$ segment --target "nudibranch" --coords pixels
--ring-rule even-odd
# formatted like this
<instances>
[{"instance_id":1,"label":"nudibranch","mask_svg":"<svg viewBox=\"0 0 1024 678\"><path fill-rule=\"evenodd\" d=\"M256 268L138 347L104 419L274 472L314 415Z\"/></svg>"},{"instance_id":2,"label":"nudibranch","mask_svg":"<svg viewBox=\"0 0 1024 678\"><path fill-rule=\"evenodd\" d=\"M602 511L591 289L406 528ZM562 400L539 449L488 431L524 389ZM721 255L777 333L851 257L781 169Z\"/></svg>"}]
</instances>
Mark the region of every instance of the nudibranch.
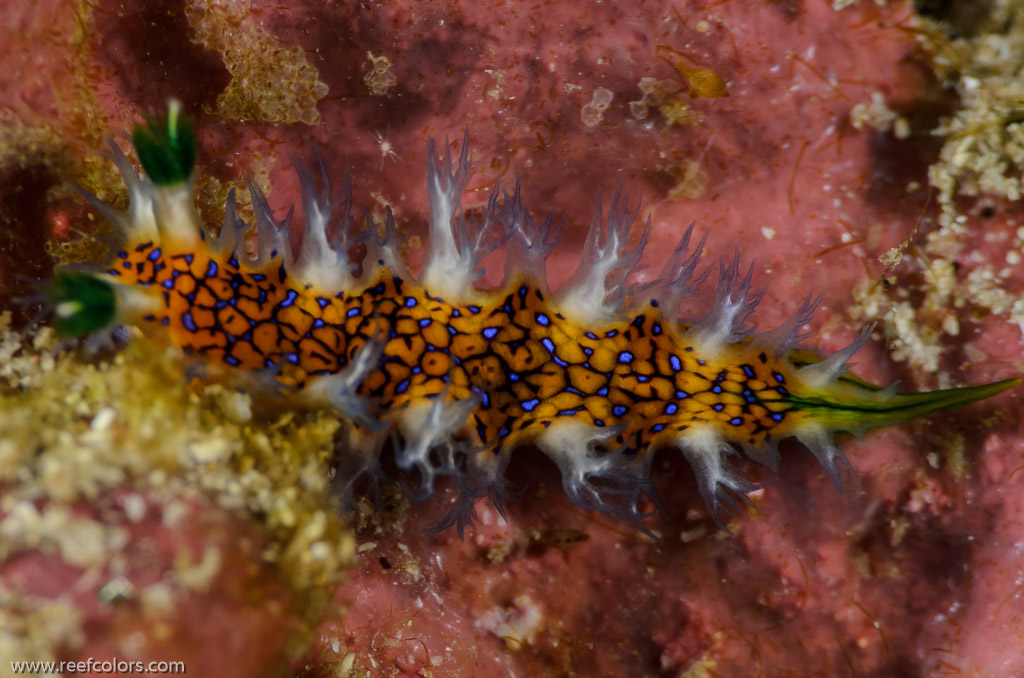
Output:
<instances>
[{"instance_id":1,"label":"nudibranch","mask_svg":"<svg viewBox=\"0 0 1024 678\"><path fill-rule=\"evenodd\" d=\"M471 522L475 500L486 495L499 506L508 489L503 475L515 448L533 444L559 466L565 491L577 504L642 523L642 495L651 494L650 465L655 450L679 450L692 467L702 496L716 524L756 487L729 460L740 453L776 471L779 440L795 438L810 450L841 490L839 464L847 462L833 440L838 432L856 433L981 400L1020 384L1017 378L977 386L911 394L871 385L849 374L844 365L869 337L866 330L851 345L824 358L799 348L800 329L811 320L816 301L810 298L778 329L755 335L746 323L761 295L752 289L752 268L743 274L737 256L719 265L712 311L695 323L679 320L680 302L695 294L708 272L697 273L704 240L691 249L692 224L654 282L633 281L652 224L630 239L640 206L616 190L606 215L599 200L576 273L554 293L546 283L545 266L560 229L550 218L536 223L524 207L518 181L512 194L495 187L483 212L472 219L460 207L471 174L466 135L455 169L448 148L440 160L432 142L428 147L429 241L419 277L410 273L397 249L398 232L390 209L382 225L367 215L362 229L353 226L350 181L335 191L321 161L314 171L297 162L305 230L297 257L289 245L290 216L278 221L258 186L249 182L255 224L243 221L230 194L218 237L206 233L193 203L196 144L192 124L173 101L167 115L135 127L133 142L144 174L139 175L116 145L110 144L131 201L124 212L82 193L115 228L119 241L103 272L58 272L47 290L58 332L68 337L95 334L122 325L134 326L206 361L261 375L300 405L333 408L346 422L337 471L340 492L350 494L360 477L379 475L381 453L388 447L400 469L418 471L419 493L430 494L437 476L455 476L461 498L442 526ZM504 280L495 290L478 289L482 258L504 246ZM367 252L360 262L348 255L358 243Z\"/></svg>"}]
</instances>

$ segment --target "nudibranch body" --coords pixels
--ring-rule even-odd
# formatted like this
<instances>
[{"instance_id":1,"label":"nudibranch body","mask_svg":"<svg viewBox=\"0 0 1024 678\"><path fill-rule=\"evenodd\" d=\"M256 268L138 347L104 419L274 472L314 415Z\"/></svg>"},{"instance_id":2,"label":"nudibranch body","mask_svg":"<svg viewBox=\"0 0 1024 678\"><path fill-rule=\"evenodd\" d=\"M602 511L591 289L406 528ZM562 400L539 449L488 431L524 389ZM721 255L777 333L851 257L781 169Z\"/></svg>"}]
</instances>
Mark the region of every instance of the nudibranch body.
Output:
<instances>
[{"instance_id":1,"label":"nudibranch body","mask_svg":"<svg viewBox=\"0 0 1024 678\"><path fill-rule=\"evenodd\" d=\"M854 343L824 359L797 348L800 328L810 321L816 301L809 298L789 320L773 331L755 335L745 325L759 298L736 258L720 264L713 310L697 323L680 322L679 306L708 275L697 273L703 241L690 249L692 225L654 282L631 283L650 230L650 220L634 244L629 237L639 209L617 190L605 216L599 202L576 273L554 294L547 287L544 270L558 236L551 219L536 224L523 206L519 189L500 195L496 186L480 218L469 220L461 210L461 197L471 176L466 142L454 171L448 150L439 165L433 145L429 147L427 175L431 208L430 240L420 277L411 275L398 252L394 219L352 229L350 184L334 193L321 163L316 176L299 164L305 228L298 256L289 247L288 220L277 221L258 187L249 184L256 216L252 227L239 218L231 195L219 237L208 237L193 205L192 185L195 147L190 124L174 102L166 119L138 127L133 138L145 175L139 176L115 146L113 154L128 187L131 204L125 213L86 196L118 231L121 245L103 274L59 273L50 290L60 332L79 335L132 324L197 356L241 370L262 371L300 404L334 408L349 423L338 473L344 493L364 474L377 474L383 447L393 445L397 466L418 471L423 494L431 491L437 475L457 475L462 499L445 523L463 526L480 495L501 501L504 470L515 448L532 443L559 465L567 495L581 505L639 521L641 495L651 492L648 469L655 450L674 447L688 460L714 521L756 487L735 471L728 460L739 452L775 470L779 461L778 442L794 436L810 450L839 486L842 455L833 441L834 433L864 431L983 399L1019 384L1019 378L973 387L907 394L872 386L846 373L845 363L868 338L865 331ZM481 259L502 245L506 248L504 283L494 290L477 289ZM348 252L358 242L368 250L363 262L351 261Z\"/></svg>"}]
</instances>

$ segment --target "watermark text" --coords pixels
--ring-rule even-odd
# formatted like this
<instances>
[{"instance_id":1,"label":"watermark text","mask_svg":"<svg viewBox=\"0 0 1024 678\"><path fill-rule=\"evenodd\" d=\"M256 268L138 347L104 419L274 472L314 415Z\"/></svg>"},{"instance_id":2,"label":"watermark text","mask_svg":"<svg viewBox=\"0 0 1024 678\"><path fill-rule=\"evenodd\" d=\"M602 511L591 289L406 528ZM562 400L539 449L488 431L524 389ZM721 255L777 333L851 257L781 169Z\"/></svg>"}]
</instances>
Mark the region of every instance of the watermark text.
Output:
<instances>
[{"instance_id":1,"label":"watermark text","mask_svg":"<svg viewBox=\"0 0 1024 678\"><path fill-rule=\"evenodd\" d=\"M135 673L140 674L173 674L182 675L186 673L185 663L180 661L153 661L125 660L116 658L103 660L90 658L80 660L50 661L10 661L12 673L16 675L93 674Z\"/></svg>"}]
</instances>

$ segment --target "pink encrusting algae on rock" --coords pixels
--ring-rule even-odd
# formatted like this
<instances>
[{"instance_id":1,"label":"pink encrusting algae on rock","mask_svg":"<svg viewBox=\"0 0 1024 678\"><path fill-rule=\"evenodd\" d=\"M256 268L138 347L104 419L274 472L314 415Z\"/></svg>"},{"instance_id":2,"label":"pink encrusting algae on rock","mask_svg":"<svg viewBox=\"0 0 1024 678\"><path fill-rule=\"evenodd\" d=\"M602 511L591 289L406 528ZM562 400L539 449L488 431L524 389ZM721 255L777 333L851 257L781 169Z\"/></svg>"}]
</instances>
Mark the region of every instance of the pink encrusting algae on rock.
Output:
<instances>
[{"instance_id":1,"label":"pink encrusting algae on rock","mask_svg":"<svg viewBox=\"0 0 1024 678\"><path fill-rule=\"evenodd\" d=\"M412 269L429 220L423 177L425 139L471 128L476 171L464 204L478 209L497 176L519 174L535 214L566 214L561 243L548 262L552 288L571 277L599 184L609 192L623 180L642 194L654 218L645 263L658 272L688 223L709 234L704 257L711 262L739 247L767 296L750 320L761 327L778 326L816 289L825 292L811 346L827 354L852 341L858 332L843 310L871 318L865 281L882 290L876 258L909 237L928 197L924 168L930 157L924 59L915 57L916 20L908 7L862 4L836 12L824 3L773 2L754 8L736 3L675 8L663 3L630 10L619 6L463 7L397 3L361 15L336 6L250 7L247 11L285 47L300 44L330 93L316 103L320 124L291 127L200 115L200 212L212 223L242 168L254 175L279 215L300 199L286 156L310 157L309 136L317 141L333 177L354 168L354 204L369 204L378 223L390 204L403 231ZM507 506L507 521L481 503L478 524L461 543L453 533L426 534L453 502L457 489L441 481L438 501L415 506L385 492L380 506L360 503L359 564L336 596L348 612L325 625L313 651L295 667L302 674L471 675L558 672L628 675L700 671L724 674L854 673L1014 669L1022 660L999 649L1016 611L1008 546L1019 532L1018 434L999 422L1000 408L1015 407L1013 394L959 414L841 445L857 472L840 498L810 456L786 445L777 483L752 495L762 512L729 521L735 537L718 540L684 468L664 454L653 461L666 513L647 522L663 539L652 544L629 526L581 511L563 496L558 471L542 456L523 449L507 469L509 484L526 492ZM190 113L220 110L214 105L235 71L200 44L197 22L217 15L203 3L189 2L189 16L172 7L116 13L97 8L87 20L85 67L63 81L91 83L100 96L87 133L56 105L41 138L90 141L89 158L99 149L99 130L127 129L140 105L158 112L173 93ZM1016 374L1020 335L999 316L975 317L961 309L959 339L942 343L945 381L979 384ZM97 194L115 183L104 168L77 166L64 156L34 155L45 174L5 169L17 185L34 186L35 203L4 197L4 209L36 203L38 219L85 225L83 210L69 198L46 202L47 176L74 180ZM915 135L855 131L846 116L877 89L910 121ZM959 262L962 277L1003 256L1014 215L1005 210L987 221L989 238L967 235L976 254ZM948 385L931 374L908 375L890 362L880 343L869 342L857 356L856 374L874 383L913 379L924 385ZM908 281L906 260L888 276L896 294ZM707 98L715 81L704 68L719 76L729 97ZM491 261L484 284L500 283L501 261ZM711 286L692 308L694 316L708 312ZM22 82L14 90L27 100L46 96ZM894 315L891 327L907 339L907 321ZM37 53L72 48L38 40ZM31 36L32 14L19 17Z\"/></svg>"}]
</instances>

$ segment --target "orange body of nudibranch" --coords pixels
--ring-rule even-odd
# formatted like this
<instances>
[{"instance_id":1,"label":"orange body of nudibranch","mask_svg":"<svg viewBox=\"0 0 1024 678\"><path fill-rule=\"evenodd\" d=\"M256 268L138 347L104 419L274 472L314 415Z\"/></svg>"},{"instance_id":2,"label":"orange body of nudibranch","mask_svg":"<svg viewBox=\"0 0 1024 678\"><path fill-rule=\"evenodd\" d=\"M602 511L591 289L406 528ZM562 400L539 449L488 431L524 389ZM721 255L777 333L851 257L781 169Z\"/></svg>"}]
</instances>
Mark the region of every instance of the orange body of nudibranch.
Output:
<instances>
[{"instance_id":1,"label":"orange body of nudibranch","mask_svg":"<svg viewBox=\"0 0 1024 678\"><path fill-rule=\"evenodd\" d=\"M397 253L393 220L351 234L350 189L334 195L321 164L318 182L300 165L306 229L301 253L293 258L284 226L276 222L260 191L250 184L258 222L256 257L245 255L246 224L236 214L232 195L221 234L214 243L204 235L191 202L190 169L159 185L137 177L118 154L134 204L125 214L93 201L122 231L124 245L103 277L117 291L118 310L111 322L136 324L192 354L242 370L265 370L303 401L329 406L348 418L353 459L344 484L350 487L360 473L377 471L377 458L392 433L400 434L394 455L400 468L417 469L427 492L437 474L458 474L465 502L451 519L461 527L478 495L500 496L508 457L517 446L532 442L559 465L567 493L580 504L638 520L640 495L651 492L648 479L653 450L677 447L693 467L702 494L717 521L720 507L756 487L732 471L727 459L739 451L775 469L778 440L797 436L839 483L837 462L845 461L831 438L836 431L857 432L977 400L1015 385L1016 379L978 387L906 395L872 386L845 374L844 364L867 337L823 360L796 350L799 328L809 321L815 303L810 299L779 329L755 336L743 326L761 296L751 292L751 274L741 275L737 257L721 265L713 310L694 325L678 321L678 306L704 279L695 275L703 242L690 251L691 226L656 281L641 289L628 284L647 239L649 224L635 246L628 239L638 211L617 191L605 219L599 204L577 273L554 295L547 289L543 265L555 242L551 220L536 225L521 204L519 187L501 203L496 189L481 219L471 227L461 213L460 200L470 174L466 143L455 172L449 155L440 167L430 146L428 170L432 222L429 249L421 276L411 276ZM499 244L507 245L505 282L496 290L477 290L478 263ZM362 277L346 254L354 238L369 248Z\"/></svg>"}]
</instances>

